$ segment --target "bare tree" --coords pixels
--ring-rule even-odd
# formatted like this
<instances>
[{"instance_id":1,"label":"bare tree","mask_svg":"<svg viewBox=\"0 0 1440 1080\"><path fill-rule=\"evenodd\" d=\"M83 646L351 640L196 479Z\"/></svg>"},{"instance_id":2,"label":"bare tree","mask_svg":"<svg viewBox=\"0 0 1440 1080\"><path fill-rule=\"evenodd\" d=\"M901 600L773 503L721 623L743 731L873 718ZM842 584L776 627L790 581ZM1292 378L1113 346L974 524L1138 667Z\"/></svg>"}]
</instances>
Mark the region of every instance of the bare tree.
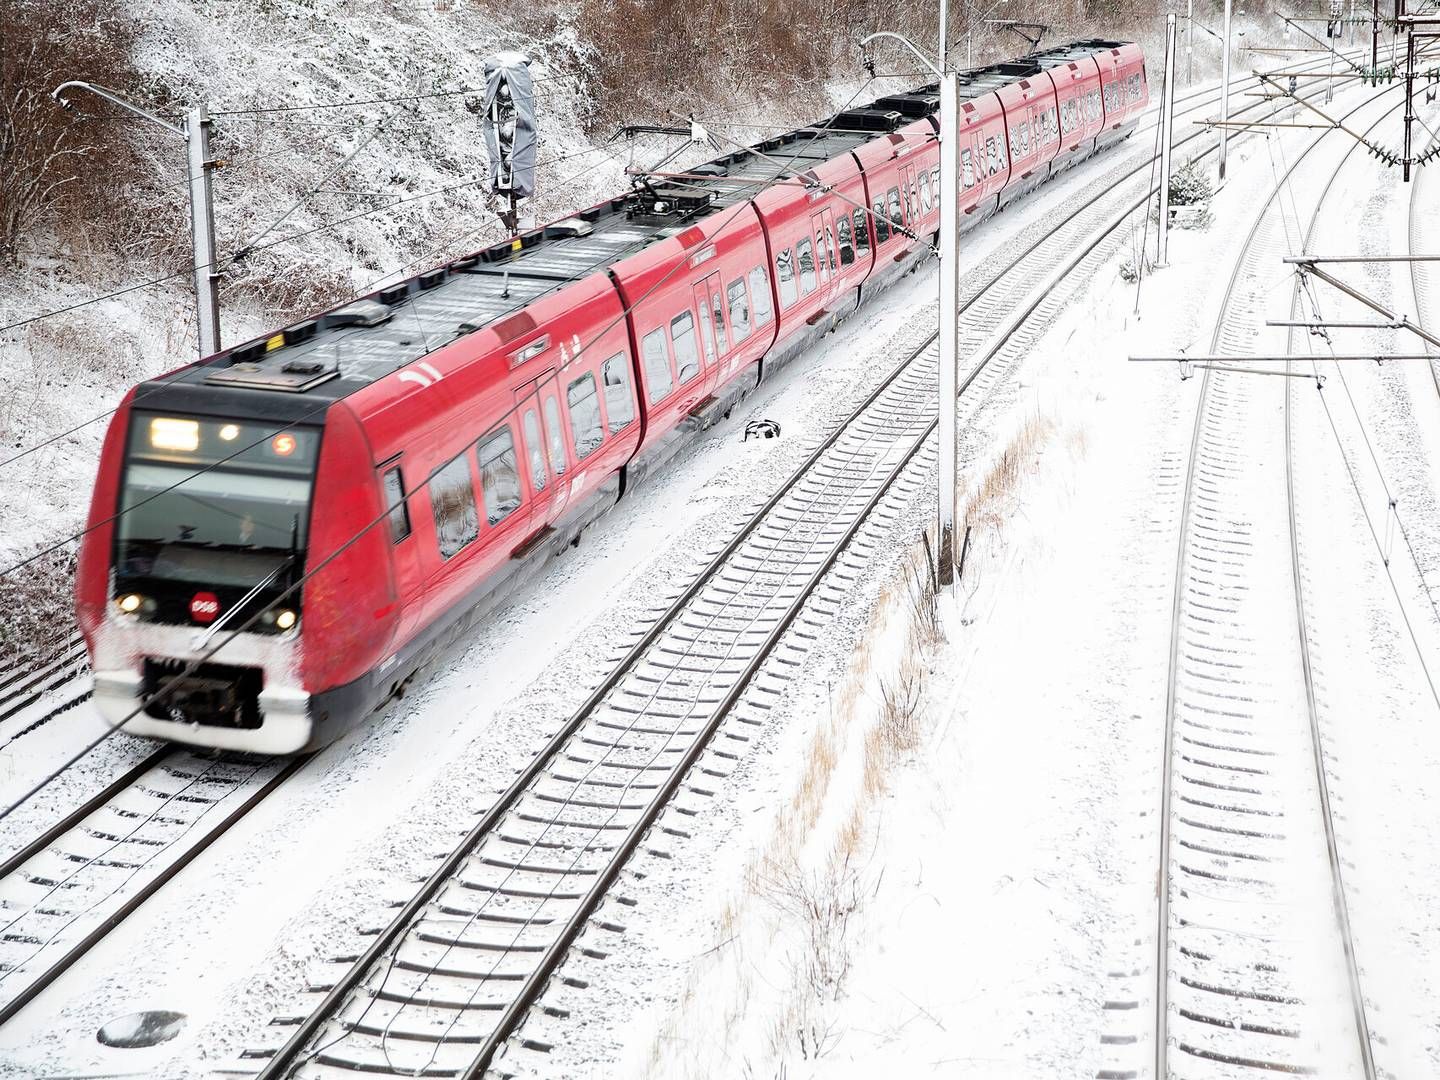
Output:
<instances>
[{"instance_id":1,"label":"bare tree","mask_svg":"<svg viewBox=\"0 0 1440 1080\"><path fill-rule=\"evenodd\" d=\"M94 195L95 183L81 184L78 158L85 156L107 157L106 145L119 146L124 135L112 124L79 122L64 113L48 96L66 78L114 79L128 77L130 28L113 7L98 0L0 0L0 265L14 265L25 242L73 189L77 197ZM87 172L102 178L104 161L96 161Z\"/></svg>"}]
</instances>

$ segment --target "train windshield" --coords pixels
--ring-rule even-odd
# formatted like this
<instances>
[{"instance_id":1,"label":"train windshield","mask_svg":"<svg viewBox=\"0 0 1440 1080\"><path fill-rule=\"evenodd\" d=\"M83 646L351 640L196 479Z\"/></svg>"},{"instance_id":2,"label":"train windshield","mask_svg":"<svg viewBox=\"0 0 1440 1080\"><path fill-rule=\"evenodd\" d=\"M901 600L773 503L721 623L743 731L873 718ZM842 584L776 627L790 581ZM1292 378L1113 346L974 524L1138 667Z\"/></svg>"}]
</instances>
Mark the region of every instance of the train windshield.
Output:
<instances>
[{"instance_id":1,"label":"train windshield","mask_svg":"<svg viewBox=\"0 0 1440 1080\"><path fill-rule=\"evenodd\" d=\"M134 412L116 525L118 578L248 589L283 567L286 584L298 576L307 538L310 499L321 434L319 428L280 428L276 423L174 416L138 411Z\"/></svg>"}]
</instances>

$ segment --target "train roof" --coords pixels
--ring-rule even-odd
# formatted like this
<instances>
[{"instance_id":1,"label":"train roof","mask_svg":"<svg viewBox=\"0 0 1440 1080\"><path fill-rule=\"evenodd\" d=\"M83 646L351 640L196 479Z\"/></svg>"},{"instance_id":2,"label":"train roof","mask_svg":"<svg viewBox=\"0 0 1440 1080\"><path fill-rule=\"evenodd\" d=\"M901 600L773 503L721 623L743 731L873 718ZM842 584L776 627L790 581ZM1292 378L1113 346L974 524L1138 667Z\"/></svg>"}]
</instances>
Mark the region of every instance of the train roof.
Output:
<instances>
[{"instance_id":1,"label":"train roof","mask_svg":"<svg viewBox=\"0 0 1440 1080\"><path fill-rule=\"evenodd\" d=\"M938 86L934 84L879 99L692 168L683 184L638 185L636 190L403 281L259 339L222 352L151 382L145 396L158 406L204 413L232 413L290 421L319 419L329 404L521 309L550 292L603 270L660 239L678 234L702 218L754 196L762 186L846 153L884 133L939 112ZM1026 58L967 71L961 77L961 97L977 98L1025 77L1123 43L1094 39L1049 49Z\"/></svg>"}]
</instances>

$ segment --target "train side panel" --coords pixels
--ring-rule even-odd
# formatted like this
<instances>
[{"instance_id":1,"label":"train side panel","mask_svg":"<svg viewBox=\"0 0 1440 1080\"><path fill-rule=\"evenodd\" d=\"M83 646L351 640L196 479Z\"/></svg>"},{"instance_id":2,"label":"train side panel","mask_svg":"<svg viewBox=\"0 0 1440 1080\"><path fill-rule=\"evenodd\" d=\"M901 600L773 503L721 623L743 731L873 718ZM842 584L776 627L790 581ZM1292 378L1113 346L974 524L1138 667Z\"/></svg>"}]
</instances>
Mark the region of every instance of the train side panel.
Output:
<instances>
[{"instance_id":1,"label":"train side panel","mask_svg":"<svg viewBox=\"0 0 1440 1080\"><path fill-rule=\"evenodd\" d=\"M1001 206L1030 191L1051 176L1051 163L1059 152L1059 133L1056 125L1057 109L1053 82L1043 72L1020 80L1001 89L998 94L1005 118L1005 128L1010 149L1011 167L1009 179L1000 196Z\"/></svg>"},{"instance_id":2,"label":"train side panel","mask_svg":"<svg viewBox=\"0 0 1440 1080\"><path fill-rule=\"evenodd\" d=\"M748 200L718 211L687 229L615 264L610 271L627 317L644 425L642 442L627 469L627 482L639 481L673 455L686 433L717 423L758 382L759 363L775 339L776 321L765 241L754 203Z\"/></svg>"}]
</instances>

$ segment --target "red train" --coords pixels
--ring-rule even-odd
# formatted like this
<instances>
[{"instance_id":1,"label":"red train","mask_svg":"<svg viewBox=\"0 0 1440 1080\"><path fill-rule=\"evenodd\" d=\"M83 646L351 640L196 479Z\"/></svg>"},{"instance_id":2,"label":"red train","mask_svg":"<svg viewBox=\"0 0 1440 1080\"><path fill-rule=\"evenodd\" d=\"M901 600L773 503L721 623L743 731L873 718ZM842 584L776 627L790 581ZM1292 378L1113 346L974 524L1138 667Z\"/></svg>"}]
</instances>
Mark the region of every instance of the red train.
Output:
<instances>
[{"instance_id":1,"label":"red train","mask_svg":"<svg viewBox=\"0 0 1440 1080\"><path fill-rule=\"evenodd\" d=\"M106 438L77 577L77 613L91 653L97 703L106 717L139 734L216 747L286 754L326 744L386 699L452 638L483 631L480 619L499 600L668 459L687 434L715 423L759 383L919 259L939 224L938 96L935 86L879 100L666 179L136 387L117 411ZM964 77L958 199L969 226L1059 171L1130 133L1149 97L1142 51L1134 44L1089 39L971 72ZM175 676L257 612L261 617L188 675Z\"/></svg>"}]
</instances>

